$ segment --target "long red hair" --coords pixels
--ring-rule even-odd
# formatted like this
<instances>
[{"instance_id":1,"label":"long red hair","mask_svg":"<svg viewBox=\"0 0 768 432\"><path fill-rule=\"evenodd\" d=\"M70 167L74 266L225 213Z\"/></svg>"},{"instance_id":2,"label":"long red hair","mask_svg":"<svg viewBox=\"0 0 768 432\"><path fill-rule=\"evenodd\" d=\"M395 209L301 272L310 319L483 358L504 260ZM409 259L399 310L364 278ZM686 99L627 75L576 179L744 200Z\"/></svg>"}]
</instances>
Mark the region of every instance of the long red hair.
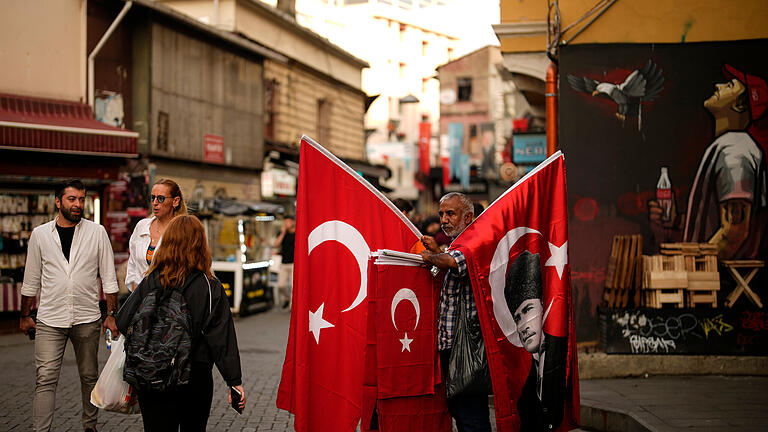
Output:
<instances>
[{"instance_id":1,"label":"long red hair","mask_svg":"<svg viewBox=\"0 0 768 432\"><path fill-rule=\"evenodd\" d=\"M190 215L181 215L172 219L164 232L160 246L155 253L147 274L159 270L158 278L161 285L166 288L182 286L187 276L194 270L198 270L204 273L209 279L213 279L211 268L212 258L203 226L197 217Z\"/></svg>"}]
</instances>

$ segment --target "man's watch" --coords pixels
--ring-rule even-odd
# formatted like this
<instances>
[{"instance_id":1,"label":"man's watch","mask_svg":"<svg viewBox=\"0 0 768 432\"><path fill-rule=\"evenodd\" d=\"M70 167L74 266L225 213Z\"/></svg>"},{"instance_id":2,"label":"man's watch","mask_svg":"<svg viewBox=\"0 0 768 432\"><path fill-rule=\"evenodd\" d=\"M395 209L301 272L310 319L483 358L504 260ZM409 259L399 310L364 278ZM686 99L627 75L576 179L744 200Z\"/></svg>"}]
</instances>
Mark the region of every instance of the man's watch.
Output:
<instances>
[{"instance_id":1,"label":"man's watch","mask_svg":"<svg viewBox=\"0 0 768 432\"><path fill-rule=\"evenodd\" d=\"M114 318L117 312L115 311L108 311L107 314L108 317L112 317Z\"/></svg>"}]
</instances>

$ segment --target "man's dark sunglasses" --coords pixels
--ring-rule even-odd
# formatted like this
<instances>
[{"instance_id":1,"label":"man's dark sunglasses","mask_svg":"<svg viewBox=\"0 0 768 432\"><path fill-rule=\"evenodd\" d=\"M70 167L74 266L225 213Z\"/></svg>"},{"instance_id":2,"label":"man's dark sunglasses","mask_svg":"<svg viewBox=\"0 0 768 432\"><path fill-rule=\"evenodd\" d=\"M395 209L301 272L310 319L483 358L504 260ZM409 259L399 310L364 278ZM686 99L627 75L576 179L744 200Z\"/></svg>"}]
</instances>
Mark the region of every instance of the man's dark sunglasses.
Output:
<instances>
[{"instance_id":1,"label":"man's dark sunglasses","mask_svg":"<svg viewBox=\"0 0 768 432\"><path fill-rule=\"evenodd\" d=\"M155 199L156 199L158 203L162 204L169 197L162 195L150 195L150 203L155 201Z\"/></svg>"}]
</instances>

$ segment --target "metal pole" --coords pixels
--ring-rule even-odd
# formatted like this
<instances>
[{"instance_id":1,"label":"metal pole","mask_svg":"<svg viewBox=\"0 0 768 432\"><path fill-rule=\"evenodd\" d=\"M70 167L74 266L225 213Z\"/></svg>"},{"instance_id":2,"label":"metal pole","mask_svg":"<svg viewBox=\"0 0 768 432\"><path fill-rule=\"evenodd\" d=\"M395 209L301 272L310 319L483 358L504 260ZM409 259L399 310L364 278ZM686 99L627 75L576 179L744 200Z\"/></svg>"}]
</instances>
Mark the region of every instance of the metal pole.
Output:
<instances>
[{"instance_id":1,"label":"metal pole","mask_svg":"<svg viewBox=\"0 0 768 432\"><path fill-rule=\"evenodd\" d=\"M88 102L92 109L94 108L95 96L94 59L96 55L99 53L103 46L111 36L114 31L132 6L133 1L127 1L123 8L102 37L88 57L87 73L88 75Z\"/></svg>"},{"instance_id":2,"label":"metal pole","mask_svg":"<svg viewBox=\"0 0 768 432\"><path fill-rule=\"evenodd\" d=\"M551 62L546 73L545 95L546 113L546 129L547 155L553 155L558 146L558 133L557 126L558 104L557 81L557 67L554 62Z\"/></svg>"}]
</instances>

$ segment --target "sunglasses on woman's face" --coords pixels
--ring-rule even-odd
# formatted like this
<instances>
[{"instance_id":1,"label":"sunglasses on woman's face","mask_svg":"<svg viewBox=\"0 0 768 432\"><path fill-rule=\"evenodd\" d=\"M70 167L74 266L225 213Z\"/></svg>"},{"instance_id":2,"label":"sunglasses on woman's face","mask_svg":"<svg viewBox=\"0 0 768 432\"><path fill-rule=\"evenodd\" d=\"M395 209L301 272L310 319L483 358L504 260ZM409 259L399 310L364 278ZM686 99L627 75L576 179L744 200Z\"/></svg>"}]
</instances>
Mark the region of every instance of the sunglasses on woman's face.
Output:
<instances>
[{"instance_id":1,"label":"sunglasses on woman's face","mask_svg":"<svg viewBox=\"0 0 768 432\"><path fill-rule=\"evenodd\" d=\"M163 204L166 199L167 198L171 198L163 195L150 195L150 202L154 202L156 199L158 203Z\"/></svg>"}]
</instances>

